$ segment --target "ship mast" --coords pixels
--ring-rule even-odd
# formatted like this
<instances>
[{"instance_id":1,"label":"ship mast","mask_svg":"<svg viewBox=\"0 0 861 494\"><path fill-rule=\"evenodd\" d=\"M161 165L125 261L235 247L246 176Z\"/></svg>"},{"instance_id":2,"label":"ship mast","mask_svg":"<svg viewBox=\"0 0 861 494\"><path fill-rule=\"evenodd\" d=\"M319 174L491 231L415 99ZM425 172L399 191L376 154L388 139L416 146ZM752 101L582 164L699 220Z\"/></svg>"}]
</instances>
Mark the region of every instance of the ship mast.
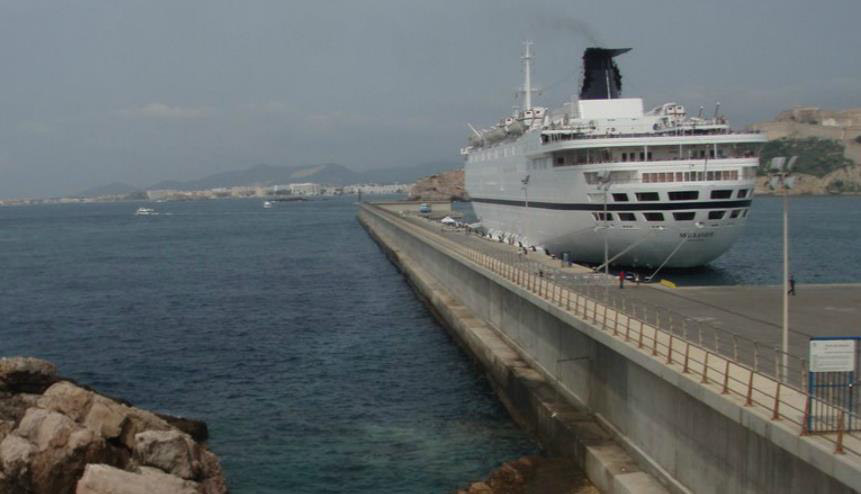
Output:
<instances>
[{"instance_id":1,"label":"ship mast","mask_svg":"<svg viewBox=\"0 0 861 494\"><path fill-rule=\"evenodd\" d=\"M531 49L532 41L524 41L524 53L521 59L523 63L524 80L524 84L520 91L523 96L523 110L525 111L532 108L532 93L536 91L532 88L531 77L531 66L532 58Z\"/></svg>"}]
</instances>

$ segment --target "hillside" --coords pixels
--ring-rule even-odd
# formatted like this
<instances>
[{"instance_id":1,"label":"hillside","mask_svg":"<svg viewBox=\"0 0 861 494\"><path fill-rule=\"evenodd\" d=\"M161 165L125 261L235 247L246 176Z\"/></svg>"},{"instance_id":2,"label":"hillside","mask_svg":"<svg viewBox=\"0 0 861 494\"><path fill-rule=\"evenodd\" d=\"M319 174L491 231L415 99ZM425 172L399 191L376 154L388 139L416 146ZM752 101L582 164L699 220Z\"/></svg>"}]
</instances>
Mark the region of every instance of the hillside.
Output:
<instances>
[{"instance_id":1,"label":"hillside","mask_svg":"<svg viewBox=\"0 0 861 494\"><path fill-rule=\"evenodd\" d=\"M861 191L861 108L838 111L829 111L814 107L800 107L780 113L773 121L754 124L752 128L766 133L769 141L762 149L760 175L765 175L767 166L773 156L799 156L795 170L799 178L794 194L856 193ZM770 193L766 185L767 179L763 176L758 180L757 193Z\"/></svg>"},{"instance_id":2,"label":"hillside","mask_svg":"<svg viewBox=\"0 0 861 494\"><path fill-rule=\"evenodd\" d=\"M409 193L409 200L417 201L421 200L425 201L466 200L468 197L464 189L464 169L458 169L456 170L451 170L436 174L418 180L411 189Z\"/></svg>"}]
</instances>

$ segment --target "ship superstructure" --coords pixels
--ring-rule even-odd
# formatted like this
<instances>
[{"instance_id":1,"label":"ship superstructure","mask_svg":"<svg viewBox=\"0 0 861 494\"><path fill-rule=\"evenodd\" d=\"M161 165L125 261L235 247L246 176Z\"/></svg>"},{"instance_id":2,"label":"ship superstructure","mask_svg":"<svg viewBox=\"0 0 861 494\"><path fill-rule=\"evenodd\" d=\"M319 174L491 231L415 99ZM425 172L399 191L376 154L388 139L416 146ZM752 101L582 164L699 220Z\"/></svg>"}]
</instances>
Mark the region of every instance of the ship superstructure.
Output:
<instances>
[{"instance_id":1,"label":"ship superstructure","mask_svg":"<svg viewBox=\"0 0 861 494\"><path fill-rule=\"evenodd\" d=\"M749 214L758 163L758 151L766 137L758 133L732 131L716 104L713 116L689 116L682 105L669 102L645 112L641 98L621 98L622 77L614 58L630 49L588 48L584 54L579 99L554 110L533 105L531 76L532 56L530 43L526 43L523 57L524 79L522 108L487 130L472 129L468 146L460 150L465 159L465 186L481 224L493 235L510 242L539 247L558 255L566 253L574 260L603 265L605 257L615 265L649 267L686 267L703 265L723 254L739 236Z\"/></svg>"}]
</instances>

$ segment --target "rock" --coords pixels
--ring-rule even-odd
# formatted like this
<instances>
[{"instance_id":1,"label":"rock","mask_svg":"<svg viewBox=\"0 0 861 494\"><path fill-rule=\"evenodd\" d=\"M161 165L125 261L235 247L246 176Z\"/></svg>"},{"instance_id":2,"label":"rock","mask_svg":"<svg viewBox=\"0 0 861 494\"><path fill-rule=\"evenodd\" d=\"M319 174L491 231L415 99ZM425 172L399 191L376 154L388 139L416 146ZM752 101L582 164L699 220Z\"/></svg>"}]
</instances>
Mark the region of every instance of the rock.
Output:
<instances>
[{"instance_id":1,"label":"rock","mask_svg":"<svg viewBox=\"0 0 861 494\"><path fill-rule=\"evenodd\" d=\"M38 406L45 409L60 412L80 423L89 411L94 393L84 389L68 381L60 381L53 385L44 392L37 402Z\"/></svg>"},{"instance_id":2,"label":"rock","mask_svg":"<svg viewBox=\"0 0 861 494\"><path fill-rule=\"evenodd\" d=\"M195 461L195 445L191 437L177 430L171 431L147 431L136 434L135 438L134 457L140 464L159 468L164 471L189 480L196 478L200 468L199 463Z\"/></svg>"},{"instance_id":3,"label":"rock","mask_svg":"<svg viewBox=\"0 0 861 494\"><path fill-rule=\"evenodd\" d=\"M205 494L228 494L228 489L224 475L216 455L210 451L203 448L199 448L199 460L202 480L201 481L202 492Z\"/></svg>"},{"instance_id":4,"label":"rock","mask_svg":"<svg viewBox=\"0 0 861 494\"><path fill-rule=\"evenodd\" d=\"M121 404L99 395L94 395L89 411L83 421L84 425L100 434L107 439L117 439L131 451L135 445L135 435L141 432L149 430L167 430L171 427L163 420L149 412Z\"/></svg>"},{"instance_id":5,"label":"rock","mask_svg":"<svg viewBox=\"0 0 861 494\"><path fill-rule=\"evenodd\" d=\"M87 465L82 477L77 483L75 494L199 494L198 484L187 480L152 469L142 468L140 473L126 471L106 465L98 464Z\"/></svg>"},{"instance_id":6,"label":"rock","mask_svg":"<svg viewBox=\"0 0 861 494\"><path fill-rule=\"evenodd\" d=\"M29 464L32 457L35 452L35 448L29 441L16 435L8 435L0 444L0 463L4 472L10 475L19 475L29 468Z\"/></svg>"},{"instance_id":7,"label":"rock","mask_svg":"<svg viewBox=\"0 0 861 494\"><path fill-rule=\"evenodd\" d=\"M477 482L472 484L471 484L467 494L493 494L493 490L484 482Z\"/></svg>"},{"instance_id":8,"label":"rock","mask_svg":"<svg viewBox=\"0 0 861 494\"><path fill-rule=\"evenodd\" d=\"M206 437L206 426L203 422L168 417L175 426L160 416L105 396L83 386L58 378L52 364L36 359L17 358L0 360L0 487L0 494L71 494L75 492L148 493L165 493L226 494L228 490L217 457L177 427L192 431L199 437ZM84 482L85 472L91 472Z\"/></svg>"},{"instance_id":9,"label":"rock","mask_svg":"<svg viewBox=\"0 0 861 494\"><path fill-rule=\"evenodd\" d=\"M101 437L76 423L67 416L54 411L37 408L30 408L16 429L3 441L12 443L8 454L14 459L29 451L26 468L3 468L7 473L12 475L20 485L28 485L33 494L64 494L73 492L73 485L82 473L86 464L90 462L104 462L117 457Z\"/></svg>"},{"instance_id":10,"label":"rock","mask_svg":"<svg viewBox=\"0 0 861 494\"><path fill-rule=\"evenodd\" d=\"M0 388L17 393L41 393L51 385L58 380L56 367L47 361L31 357L12 357L0 359Z\"/></svg>"},{"instance_id":11,"label":"rock","mask_svg":"<svg viewBox=\"0 0 861 494\"><path fill-rule=\"evenodd\" d=\"M192 437L196 442L204 442L208 440L208 429L207 424L203 421L180 417L173 416L165 414L156 413L155 415L166 422L171 426L176 428Z\"/></svg>"},{"instance_id":12,"label":"rock","mask_svg":"<svg viewBox=\"0 0 861 494\"><path fill-rule=\"evenodd\" d=\"M473 483L466 492L470 494L525 494L533 492L563 492L573 494L598 494L599 492L587 479L584 472L578 467L572 458L566 457L553 457L527 456L504 464L492 472L485 481Z\"/></svg>"}]
</instances>

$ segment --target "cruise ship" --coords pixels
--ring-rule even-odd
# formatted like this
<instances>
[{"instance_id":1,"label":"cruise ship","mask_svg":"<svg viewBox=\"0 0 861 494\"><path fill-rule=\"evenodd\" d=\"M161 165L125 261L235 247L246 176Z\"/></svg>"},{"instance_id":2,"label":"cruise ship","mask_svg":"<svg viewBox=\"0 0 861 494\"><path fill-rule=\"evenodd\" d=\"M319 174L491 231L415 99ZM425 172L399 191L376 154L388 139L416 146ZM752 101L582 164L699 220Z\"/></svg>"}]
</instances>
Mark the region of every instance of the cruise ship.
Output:
<instances>
[{"instance_id":1,"label":"cruise ship","mask_svg":"<svg viewBox=\"0 0 861 494\"><path fill-rule=\"evenodd\" d=\"M533 104L531 43L526 42L522 58L525 83L521 89L522 107L490 128L479 130L470 125L468 145L460 150L465 160L465 186L482 227L495 238L526 247L541 248L552 254L602 267L606 264L654 269L701 266L722 255L740 235L749 215L761 147L766 137L757 133L733 131L716 103L713 115L690 116L682 105L668 102L646 112L641 98L621 98L622 77L615 59L631 49L587 48L584 53L579 97L555 110Z\"/></svg>"}]
</instances>

